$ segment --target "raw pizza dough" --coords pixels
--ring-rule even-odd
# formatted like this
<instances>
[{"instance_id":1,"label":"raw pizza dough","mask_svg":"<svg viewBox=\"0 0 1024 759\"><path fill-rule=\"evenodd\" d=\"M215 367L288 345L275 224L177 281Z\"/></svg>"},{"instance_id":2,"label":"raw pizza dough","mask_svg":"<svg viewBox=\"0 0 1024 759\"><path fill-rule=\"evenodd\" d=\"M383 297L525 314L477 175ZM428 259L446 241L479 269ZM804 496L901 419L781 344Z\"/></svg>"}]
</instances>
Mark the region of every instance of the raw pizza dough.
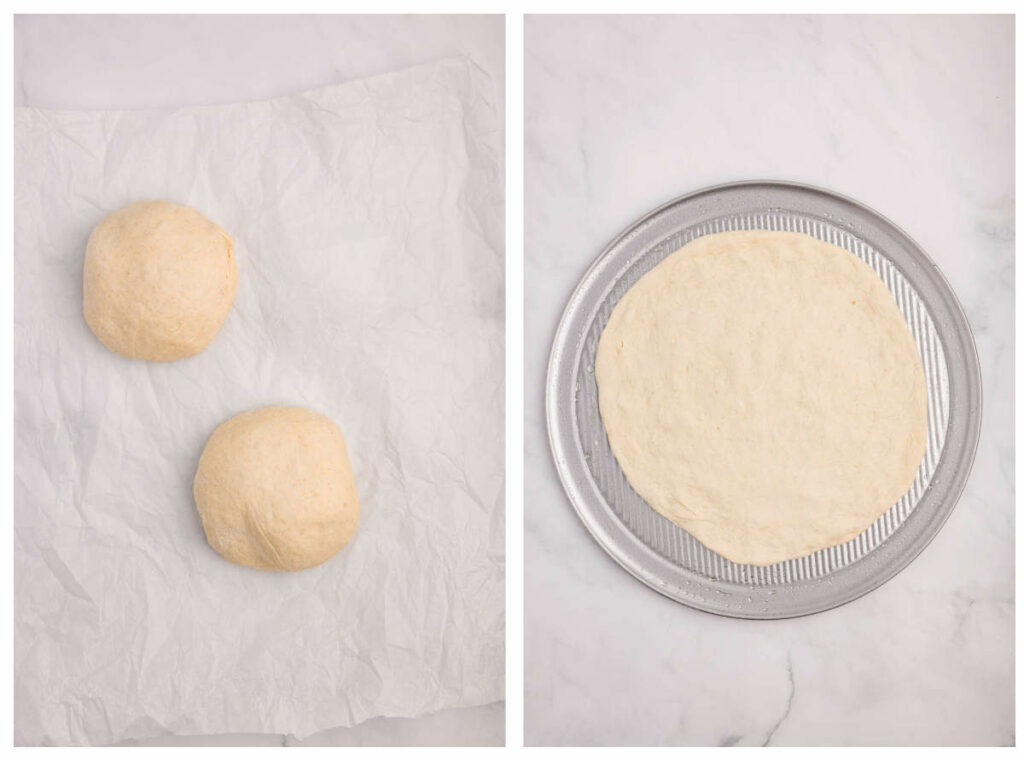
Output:
<instances>
[{"instance_id":1,"label":"raw pizza dough","mask_svg":"<svg viewBox=\"0 0 1024 759\"><path fill-rule=\"evenodd\" d=\"M853 538L868 527L909 489L924 453L927 424L925 378L915 343L892 296L872 269L849 252L805 235L785 232L739 231L701 237L672 254L639 280L618 302L600 339L595 364L600 410L611 448L631 486L649 505L725 558L741 564L766 565L807 555Z\"/></svg>"},{"instance_id":2,"label":"raw pizza dough","mask_svg":"<svg viewBox=\"0 0 1024 759\"><path fill-rule=\"evenodd\" d=\"M208 345L222 325L235 296L237 276L232 237L193 208L166 202L136 202L108 215L95 227L88 241L84 263L83 292L84 316L91 330L107 348L128 358L158 361L170 361L198 353Z\"/></svg>"},{"instance_id":3,"label":"raw pizza dough","mask_svg":"<svg viewBox=\"0 0 1024 759\"><path fill-rule=\"evenodd\" d=\"M340 430L329 418L300 407L265 407L239 414L220 425L212 434L203 451L194 480L194 496L209 544L228 561L257 569L294 571L317 566L332 557L352 538L358 524L359 502L345 440Z\"/></svg>"}]
</instances>

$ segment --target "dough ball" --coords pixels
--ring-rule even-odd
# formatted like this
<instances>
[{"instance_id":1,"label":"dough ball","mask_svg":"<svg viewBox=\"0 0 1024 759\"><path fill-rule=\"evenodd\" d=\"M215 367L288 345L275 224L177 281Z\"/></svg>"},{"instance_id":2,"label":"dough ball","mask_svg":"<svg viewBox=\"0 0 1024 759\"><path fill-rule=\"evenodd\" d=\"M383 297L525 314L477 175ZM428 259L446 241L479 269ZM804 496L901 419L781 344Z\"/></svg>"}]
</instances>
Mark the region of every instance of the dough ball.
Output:
<instances>
[{"instance_id":1,"label":"dough ball","mask_svg":"<svg viewBox=\"0 0 1024 759\"><path fill-rule=\"evenodd\" d=\"M925 451L927 420L925 376L915 342L893 297L875 271L848 251L799 233L763 231L738 231L700 237L662 261L636 282L615 306L599 342L595 365L600 411L611 448L632 488L653 508L725 558L741 564L768 565L846 542L865 530L910 488Z\"/></svg>"},{"instance_id":2,"label":"dough ball","mask_svg":"<svg viewBox=\"0 0 1024 759\"><path fill-rule=\"evenodd\" d=\"M106 216L90 234L85 257L83 283L84 316L91 330L108 349L129 358L168 362L201 352L218 332L235 297L237 278L232 239L225 231L192 208L161 201L134 203Z\"/></svg>"},{"instance_id":3,"label":"dough ball","mask_svg":"<svg viewBox=\"0 0 1024 759\"><path fill-rule=\"evenodd\" d=\"M220 425L212 434L203 450L194 481L194 496L209 544L228 561L257 569L294 571L317 566L332 557L352 538L358 523L359 503L345 440L340 430L329 418L300 407L265 407L239 414Z\"/></svg>"}]
</instances>

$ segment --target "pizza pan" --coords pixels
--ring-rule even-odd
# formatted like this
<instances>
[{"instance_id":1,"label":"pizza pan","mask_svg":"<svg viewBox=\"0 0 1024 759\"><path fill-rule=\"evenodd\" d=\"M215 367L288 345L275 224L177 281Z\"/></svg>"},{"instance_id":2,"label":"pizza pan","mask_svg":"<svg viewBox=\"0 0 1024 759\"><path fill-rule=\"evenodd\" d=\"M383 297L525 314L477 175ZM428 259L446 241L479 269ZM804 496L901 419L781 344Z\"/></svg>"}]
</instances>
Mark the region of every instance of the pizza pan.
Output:
<instances>
[{"instance_id":1,"label":"pizza pan","mask_svg":"<svg viewBox=\"0 0 1024 759\"><path fill-rule=\"evenodd\" d=\"M595 539L626 570L657 591L688 606L723 615L759 619L784 618L820 612L851 601L889 580L918 555L936 534L956 504L969 476L979 437L981 417L981 381L976 347L967 319L947 281L925 252L899 227L855 200L815 187L775 181L749 181L716 186L688 194L650 212L610 243L582 278L564 312L552 347L546 389L547 420L551 449L562 483L577 513ZM594 362L598 341L615 304L634 283L667 256L699 236L726 231L755 229L800 232L841 247L865 261L882 279L905 318L919 350L926 377L928 421L927 449L910 490L862 534L846 543L766 567L736 564L705 547L691 535L653 510L629 486L609 446L598 409Z\"/></svg>"}]
</instances>

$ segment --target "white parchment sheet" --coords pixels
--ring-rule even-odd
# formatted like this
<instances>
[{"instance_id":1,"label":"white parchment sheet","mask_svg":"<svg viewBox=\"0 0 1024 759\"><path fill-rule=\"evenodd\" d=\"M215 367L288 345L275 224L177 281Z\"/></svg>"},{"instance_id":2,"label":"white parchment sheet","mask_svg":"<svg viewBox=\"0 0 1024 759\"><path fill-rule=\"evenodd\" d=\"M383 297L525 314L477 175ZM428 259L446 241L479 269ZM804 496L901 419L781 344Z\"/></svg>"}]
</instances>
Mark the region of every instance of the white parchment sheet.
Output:
<instances>
[{"instance_id":1,"label":"white parchment sheet","mask_svg":"<svg viewBox=\"0 0 1024 759\"><path fill-rule=\"evenodd\" d=\"M443 708L483 704L503 698L504 615L503 391L503 172L493 84L467 59L452 60L264 102L164 111L106 112L15 110L15 508L14 699L15 741L22 744L100 744L167 733L270 732L303 735L380 716L415 716ZM347 438L363 506L354 540L327 564L298 573L269 573L231 565L207 546L190 491L201 447L216 425L240 411L269 404L304 405L337 421ZM81 266L88 233L109 211L145 198L191 204L234 236L239 270L238 296L222 330L203 354L171 363L132 362L103 348L82 317Z\"/></svg>"}]
</instances>

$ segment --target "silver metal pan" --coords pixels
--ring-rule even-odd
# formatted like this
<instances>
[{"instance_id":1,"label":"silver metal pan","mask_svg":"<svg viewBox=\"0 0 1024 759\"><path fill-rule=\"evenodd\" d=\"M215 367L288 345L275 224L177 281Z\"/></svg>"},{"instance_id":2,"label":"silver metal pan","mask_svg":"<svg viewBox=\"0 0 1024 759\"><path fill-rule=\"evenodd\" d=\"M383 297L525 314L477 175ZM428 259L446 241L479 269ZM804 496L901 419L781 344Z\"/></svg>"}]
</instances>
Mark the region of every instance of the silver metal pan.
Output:
<instances>
[{"instance_id":1,"label":"silver metal pan","mask_svg":"<svg viewBox=\"0 0 1024 759\"><path fill-rule=\"evenodd\" d=\"M610 243L583 277L569 301L556 334L549 363L546 398L550 446L564 487L577 513L599 544L625 569L660 593L690 606L722 615L761 619L791 617L819 612L855 599L893 577L919 553L941 528L966 484L977 447L981 417L981 379L975 343L963 310L938 268L907 234L872 210L848 198L821 189L793 183L754 181L715 186L681 197L649 213ZM926 453L910 491L862 534L850 541L803 558L762 567L735 564L708 549L688 533L654 511L631 489L610 449L599 414L593 366L598 341L611 312L621 296L644 274L686 243L702 235L738 229L762 229L801 232L844 248L871 265L891 292L916 341L924 365L928 395L928 440Z\"/></svg>"}]
</instances>

